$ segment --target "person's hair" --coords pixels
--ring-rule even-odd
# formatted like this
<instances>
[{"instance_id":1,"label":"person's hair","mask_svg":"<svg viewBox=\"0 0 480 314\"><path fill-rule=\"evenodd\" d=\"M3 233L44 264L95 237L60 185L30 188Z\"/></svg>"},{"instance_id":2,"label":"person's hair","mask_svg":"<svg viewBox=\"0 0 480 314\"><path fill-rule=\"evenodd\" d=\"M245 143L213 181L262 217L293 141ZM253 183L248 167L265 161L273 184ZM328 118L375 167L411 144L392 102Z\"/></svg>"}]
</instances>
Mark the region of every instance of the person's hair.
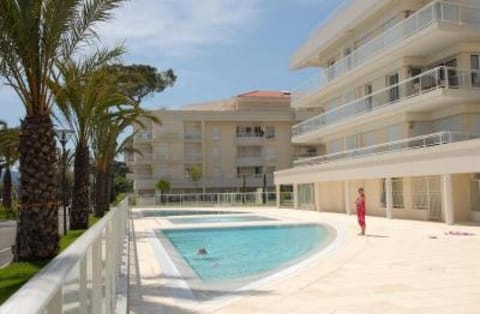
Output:
<instances>
[{"instance_id":1,"label":"person's hair","mask_svg":"<svg viewBox=\"0 0 480 314\"><path fill-rule=\"evenodd\" d=\"M365 189L362 187L361 186L358 190L358 192L365 192Z\"/></svg>"}]
</instances>

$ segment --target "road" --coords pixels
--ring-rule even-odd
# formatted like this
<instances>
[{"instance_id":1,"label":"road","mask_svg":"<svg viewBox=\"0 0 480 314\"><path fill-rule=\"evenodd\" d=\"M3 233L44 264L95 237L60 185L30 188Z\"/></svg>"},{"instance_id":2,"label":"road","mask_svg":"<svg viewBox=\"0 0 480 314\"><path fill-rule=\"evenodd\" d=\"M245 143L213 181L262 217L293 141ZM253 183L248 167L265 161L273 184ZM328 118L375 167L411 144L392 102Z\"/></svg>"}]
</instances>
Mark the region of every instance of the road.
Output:
<instances>
[{"instance_id":1,"label":"road","mask_svg":"<svg viewBox=\"0 0 480 314\"><path fill-rule=\"evenodd\" d=\"M12 253L10 249L13 244L15 243L16 223L15 221L9 221L5 222L0 222L0 267L1 267L8 263L12 260ZM59 233L63 235L63 210L61 207L59 210ZM67 227L69 220L67 216Z\"/></svg>"}]
</instances>

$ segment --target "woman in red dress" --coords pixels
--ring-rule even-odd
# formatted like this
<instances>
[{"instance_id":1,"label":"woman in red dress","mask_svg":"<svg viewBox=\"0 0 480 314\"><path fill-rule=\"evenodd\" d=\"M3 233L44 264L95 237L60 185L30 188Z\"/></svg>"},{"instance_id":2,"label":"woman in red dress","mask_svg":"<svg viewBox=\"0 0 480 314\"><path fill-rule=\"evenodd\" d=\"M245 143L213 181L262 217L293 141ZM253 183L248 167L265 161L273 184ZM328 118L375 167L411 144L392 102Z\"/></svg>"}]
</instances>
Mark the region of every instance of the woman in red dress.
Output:
<instances>
[{"instance_id":1,"label":"woman in red dress","mask_svg":"<svg viewBox=\"0 0 480 314\"><path fill-rule=\"evenodd\" d=\"M366 210L365 197L365 193L364 188L359 188L358 190L359 196L356 201L356 210L359 226L360 224L361 229L361 233L358 234L364 237L365 233L366 226L365 219Z\"/></svg>"}]
</instances>

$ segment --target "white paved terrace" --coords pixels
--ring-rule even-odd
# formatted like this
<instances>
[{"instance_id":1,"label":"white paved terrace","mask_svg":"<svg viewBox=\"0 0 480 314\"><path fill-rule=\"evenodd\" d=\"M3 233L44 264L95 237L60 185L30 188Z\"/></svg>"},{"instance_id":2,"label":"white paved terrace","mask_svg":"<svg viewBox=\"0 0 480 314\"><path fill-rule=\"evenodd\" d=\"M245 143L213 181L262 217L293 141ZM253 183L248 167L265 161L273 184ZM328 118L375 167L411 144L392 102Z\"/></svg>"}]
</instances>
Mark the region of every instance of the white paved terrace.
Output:
<instances>
[{"instance_id":1,"label":"white paved terrace","mask_svg":"<svg viewBox=\"0 0 480 314\"><path fill-rule=\"evenodd\" d=\"M333 225L339 229L341 237L337 246L301 270L245 291L232 294L218 302L197 303L186 298L182 287L171 288L173 278L164 275L153 247L151 229L172 226L169 222L160 218L144 218L138 217L134 219L135 239L132 249L132 264L130 294L130 313L252 313L327 313L344 314L357 313L380 314L397 313L476 314L480 312L480 227L466 224L448 225L441 223L404 220L392 220L376 217L367 217L367 237L357 237L358 228L355 217L339 214L271 208L229 208L225 210L249 211L274 217L290 222L321 222ZM444 235L449 231L473 232L475 236L460 236Z\"/></svg>"}]
</instances>

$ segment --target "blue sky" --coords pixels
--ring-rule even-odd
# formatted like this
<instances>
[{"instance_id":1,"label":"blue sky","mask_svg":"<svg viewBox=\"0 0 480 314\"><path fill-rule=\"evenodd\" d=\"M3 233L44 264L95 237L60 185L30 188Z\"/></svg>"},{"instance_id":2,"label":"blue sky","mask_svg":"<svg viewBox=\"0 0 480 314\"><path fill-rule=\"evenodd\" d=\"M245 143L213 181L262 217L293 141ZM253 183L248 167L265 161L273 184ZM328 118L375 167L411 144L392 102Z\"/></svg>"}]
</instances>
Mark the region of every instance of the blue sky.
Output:
<instances>
[{"instance_id":1,"label":"blue sky","mask_svg":"<svg viewBox=\"0 0 480 314\"><path fill-rule=\"evenodd\" d=\"M115 20L111 23L101 26L99 30L103 40L108 44L124 42L128 51L122 60L126 63L136 63L149 64L161 69L173 68L178 76L178 82L174 87L147 100L143 106L147 108L163 107L172 108L187 104L226 98L248 91L257 89L292 90L311 74L311 71L289 72L288 65L290 56L306 39L312 30L324 20L339 4L340 0L131 0L127 5L117 11ZM24 112L14 93L3 85L0 89L0 103L2 107L0 118L8 121L10 125L17 125Z\"/></svg>"}]
</instances>

